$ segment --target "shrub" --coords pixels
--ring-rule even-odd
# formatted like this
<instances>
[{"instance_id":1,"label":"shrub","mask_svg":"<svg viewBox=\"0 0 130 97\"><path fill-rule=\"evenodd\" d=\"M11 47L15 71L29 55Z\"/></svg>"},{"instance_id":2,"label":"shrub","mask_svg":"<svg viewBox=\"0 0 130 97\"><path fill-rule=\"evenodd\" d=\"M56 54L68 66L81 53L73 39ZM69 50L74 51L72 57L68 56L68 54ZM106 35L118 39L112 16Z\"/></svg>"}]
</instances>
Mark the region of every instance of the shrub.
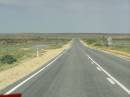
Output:
<instances>
[{"instance_id":1,"label":"shrub","mask_svg":"<svg viewBox=\"0 0 130 97\"><path fill-rule=\"evenodd\" d=\"M11 55L6 55L2 56L0 60L2 64L3 63L6 64L4 63L11 64L17 61L15 57Z\"/></svg>"}]
</instances>

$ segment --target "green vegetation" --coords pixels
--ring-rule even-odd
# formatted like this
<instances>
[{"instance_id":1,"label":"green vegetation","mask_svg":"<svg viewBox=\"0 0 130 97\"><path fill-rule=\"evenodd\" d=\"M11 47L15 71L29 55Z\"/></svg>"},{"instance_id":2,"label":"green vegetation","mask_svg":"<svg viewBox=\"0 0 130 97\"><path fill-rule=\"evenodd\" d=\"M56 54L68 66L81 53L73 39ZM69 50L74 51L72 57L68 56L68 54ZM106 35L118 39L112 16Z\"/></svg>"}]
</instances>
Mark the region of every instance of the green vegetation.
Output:
<instances>
[{"instance_id":1,"label":"green vegetation","mask_svg":"<svg viewBox=\"0 0 130 97\"><path fill-rule=\"evenodd\" d=\"M45 37L41 35L42 36L38 35L40 36L35 36L30 34L30 36L18 35L18 33L15 37L15 35L8 35L0 36L0 62L1 60L0 65L0 71L6 69L16 66L19 63L27 59L31 58L36 57L37 48L39 48L39 52L41 56L44 52L44 50L49 49L54 49L62 47L62 46L70 41L70 39L57 37Z\"/></svg>"},{"instance_id":2,"label":"green vegetation","mask_svg":"<svg viewBox=\"0 0 130 97\"><path fill-rule=\"evenodd\" d=\"M27 58L30 58L35 56L35 54L36 50L31 48L31 45L27 44L21 44L18 43L14 44L0 44L0 60L1 58L0 67L0 71L11 67L15 66L23 60ZM11 55L12 56L7 56L7 55ZM15 62L13 61L18 60Z\"/></svg>"},{"instance_id":3,"label":"green vegetation","mask_svg":"<svg viewBox=\"0 0 130 97\"><path fill-rule=\"evenodd\" d=\"M107 46L107 40L104 38L89 38L87 39L82 39L88 44L94 46Z\"/></svg>"},{"instance_id":4,"label":"green vegetation","mask_svg":"<svg viewBox=\"0 0 130 97\"><path fill-rule=\"evenodd\" d=\"M112 45L110 46L107 45L107 38L104 37L100 38L87 38L89 39L85 38L82 40L84 41L89 45L101 48L106 49L108 49L120 51L128 53L130 53L130 39L127 39L123 38L125 39L120 38L122 39L118 38L113 38L112 41Z\"/></svg>"},{"instance_id":5,"label":"green vegetation","mask_svg":"<svg viewBox=\"0 0 130 97\"><path fill-rule=\"evenodd\" d=\"M2 56L1 60L0 58L1 63L6 64L11 64L17 61L15 57L11 55L6 55Z\"/></svg>"}]
</instances>

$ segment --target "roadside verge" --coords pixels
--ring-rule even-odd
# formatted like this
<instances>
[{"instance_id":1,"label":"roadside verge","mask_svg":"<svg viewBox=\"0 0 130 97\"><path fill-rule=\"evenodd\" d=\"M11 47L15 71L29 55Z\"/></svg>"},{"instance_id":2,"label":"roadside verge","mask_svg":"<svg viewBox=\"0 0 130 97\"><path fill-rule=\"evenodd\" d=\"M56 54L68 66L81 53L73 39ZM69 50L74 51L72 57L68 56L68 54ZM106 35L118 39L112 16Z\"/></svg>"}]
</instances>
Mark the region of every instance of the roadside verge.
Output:
<instances>
[{"instance_id":1,"label":"roadside verge","mask_svg":"<svg viewBox=\"0 0 130 97\"><path fill-rule=\"evenodd\" d=\"M90 48L99 50L104 52L110 54L123 58L130 61L130 54L126 52L115 50L110 48L98 47L93 46L89 45L88 45L83 41L81 40L80 42L85 46L90 47Z\"/></svg>"},{"instance_id":2,"label":"roadside verge","mask_svg":"<svg viewBox=\"0 0 130 97\"><path fill-rule=\"evenodd\" d=\"M64 50L69 48L71 44L72 43L69 43L65 45L61 48L57 49L52 49L46 50L46 51L42 56L34 58L27 60L24 62L14 67L7 70L1 71L0 74L0 90L3 89L9 85L26 76L32 72L36 70L42 66L50 60L55 57L59 54Z\"/></svg>"}]
</instances>

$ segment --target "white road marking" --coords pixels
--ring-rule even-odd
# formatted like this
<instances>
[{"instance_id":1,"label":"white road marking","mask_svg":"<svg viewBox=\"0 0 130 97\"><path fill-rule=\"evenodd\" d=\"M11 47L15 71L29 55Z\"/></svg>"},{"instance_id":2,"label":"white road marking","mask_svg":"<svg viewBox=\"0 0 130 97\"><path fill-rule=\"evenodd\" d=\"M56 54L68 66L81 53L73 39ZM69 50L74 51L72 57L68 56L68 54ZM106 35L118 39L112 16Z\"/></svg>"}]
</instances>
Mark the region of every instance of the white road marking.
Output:
<instances>
[{"instance_id":1,"label":"white road marking","mask_svg":"<svg viewBox=\"0 0 130 97\"><path fill-rule=\"evenodd\" d=\"M116 83L110 78L105 78L113 85Z\"/></svg>"},{"instance_id":2,"label":"white road marking","mask_svg":"<svg viewBox=\"0 0 130 97\"><path fill-rule=\"evenodd\" d=\"M101 70L108 76L119 86L127 93L130 95L130 90L125 86L121 83L109 73L104 69L102 68L104 67L102 67L94 60L87 54L85 55L90 58L92 62L93 61L98 67L100 67Z\"/></svg>"},{"instance_id":3,"label":"white road marking","mask_svg":"<svg viewBox=\"0 0 130 97\"><path fill-rule=\"evenodd\" d=\"M101 71L102 70L98 67L97 66L97 70Z\"/></svg>"},{"instance_id":4,"label":"white road marking","mask_svg":"<svg viewBox=\"0 0 130 97\"><path fill-rule=\"evenodd\" d=\"M99 50L110 55L112 55L120 58L126 61L130 61L128 58L122 55L118 55L108 51L103 50ZM99 49L94 49L97 50Z\"/></svg>"},{"instance_id":5,"label":"white road marking","mask_svg":"<svg viewBox=\"0 0 130 97\"><path fill-rule=\"evenodd\" d=\"M64 54L62 53L66 53L65 52L61 52L58 56L57 54L57 57L44 67L32 75L30 76L26 79L17 85L13 88L4 94L7 95L11 93L21 86L34 77L44 70L48 67L54 62L58 59ZM52 59L53 59L53 58L52 57Z\"/></svg>"},{"instance_id":6,"label":"white road marking","mask_svg":"<svg viewBox=\"0 0 130 97\"><path fill-rule=\"evenodd\" d=\"M130 61L128 58L122 55L117 55L109 51L101 50L96 48L88 47L88 48L102 52L107 54L112 55L116 57L120 58L126 61Z\"/></svg>"},{"instance_id":7,"label":"white road marking","mask_svg":"<svg viewBox=\"0 0 130 97\"><path fill-rule=\"evenodd\" d=\"M91 64L94 64L93 60L92 62L91 60Z\"/></svg>"},{"instance_id":8,"label":"white road marking","mask_svg":"<svg viewBox=\"0 0 130 97\"><path fill-rule=\"evenodd\" d=\"M130 59L129 59L126 57L122 55L117 55L109 51L107 51L95 48L96 47L91 47L85 43L81 40L80 41L83 45L88 47L88 48L102 52L107 54L112 55L116 57L120 58L126 61L130 61Z\"/></svg>"},{"instance_id":9,"label":"white road marking","mask_svg":"<svg viewBox=\"0 0 130 97\"><path fill-rule=\"evenodd\" d=\"M102 68L104 67L102 67L94 60L90 57L91 56L87 54L82 48L81 50L85 53L86 53L86 56L91 60L99 67L100 67L103 72L108 76L119 86L127 93L130 95L130 90L120 82L109 73L104 69ZM93 49L92 47L91 49ZM99 51L101 51L100 49ZM83 43L83 45L84 45L84 44Z\"/></svg>"}]
</instances>

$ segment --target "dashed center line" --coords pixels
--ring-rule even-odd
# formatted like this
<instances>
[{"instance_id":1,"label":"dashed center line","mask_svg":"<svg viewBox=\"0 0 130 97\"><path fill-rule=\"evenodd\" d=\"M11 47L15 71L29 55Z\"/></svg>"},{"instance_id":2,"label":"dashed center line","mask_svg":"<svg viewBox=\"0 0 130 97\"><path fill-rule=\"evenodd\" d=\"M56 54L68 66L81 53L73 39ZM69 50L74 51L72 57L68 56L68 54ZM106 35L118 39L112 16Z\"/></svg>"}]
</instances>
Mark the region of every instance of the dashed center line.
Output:
<instances>
[{"instance_id":1,"label":"dashed center line","mask_svg":"<svg viewBox=\"0 0 130 97\"><path fill-rule=\"evenodd\" d=\"M125 86L121 83L109 73L104 69L102 68L104 67L102 67L94 60L87 54L86 55L88 58L89 56L89 59L95 63L98 67L100 67L103 72L108 76L119 86L127 93L130 95L130 90Z\"/></svg>"},{"instance_id":2,"label":"dashed center line","mask_svg":"<svg viewBox=\"0 0 130 97\"><path fill-rule=\"evenodd\" d=\"M90 57L91 56L87 54L82 48L81 50L85 53L86 53L86 55L92 62L93 60L93 63L99 67L109 78L111 78L111 83L113 81L115 83L127 93L130 95L130 90L124 85L115 78L102 67L94 60ZM108 80L110 81L110 79Z\"/></svg>"}]
</instances>

